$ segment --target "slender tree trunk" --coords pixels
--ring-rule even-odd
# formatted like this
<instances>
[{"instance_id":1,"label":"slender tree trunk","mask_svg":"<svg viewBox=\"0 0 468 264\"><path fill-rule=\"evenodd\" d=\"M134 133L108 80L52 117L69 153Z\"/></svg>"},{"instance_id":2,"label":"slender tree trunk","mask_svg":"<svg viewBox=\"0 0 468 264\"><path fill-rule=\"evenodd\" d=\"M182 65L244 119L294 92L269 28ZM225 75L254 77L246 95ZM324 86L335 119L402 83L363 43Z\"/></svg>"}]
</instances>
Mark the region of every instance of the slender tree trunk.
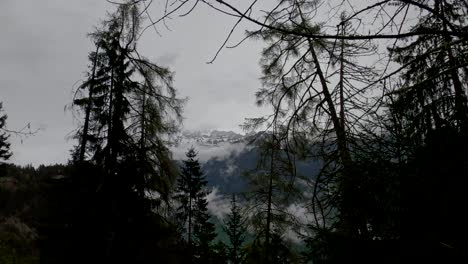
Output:
<instances>
[{"instance_id":1,"label":"slender tree trunk","mask_svg":"<svg viewBox=\"0 0 468 264\"><path fill-rule=\"evenodd\" d=\"M358 194L356 188L358 183L356 178L357 174L356 168L353 165L353 161L350 154L347 142L344 119L340 119L338 114L325 77L320 65L320 62L316 54L311 38L308 38L308 44L321 86L325 101L327 105L327 110L335 130L339 158L342 166L342 179L340 179L340 190L341 198L339 208L341 215L341 223L342 227L345 231L350 232L351 236L357 237L361 235L366 235L367 231L367 227L365 223L363 223L362 218L354 208L356 204L353 200L355 195ZM299 10L303 22L306 22L299 5ZM344 113L344 104L341 104L342 110Z\"/></svg>"},{"instance_id":2,"label":"slender tree trunk","mask_svg":"<svg viewBox=\"0 0 468 264\"><path fill-rule=\"evenodd\" d=\"M340 119L337 113L334 102L327 84L326 79L321 68L320 63L316 54L314 46L311 39L309 37L308 40L309 49L311 53L315 66L322 88L323 93L327 104L330 117L332 121L337 138L338 149L340 158L342 162L345 172L352 164L352 162L346 142L347 142L346 138L345 127L341 125ZM306 22L302 14L302 12L299 5L299 12L301 13L301 17L304 22Z\"/></svg>"},{"instance_id":3,"label":"slender tree trunk","mask_svg":"<svg viewBox=\"0 0 468 264\"><path fill-rule=\"evenodd\" d=\"M145 102L146 104L146 99L145 90L143 94L141 113L141 123L140 142L140 148L143 154L145 146L145 118L146 112L145 114L146 107Z\"/></svg>"},{"instance_id":4,"label":"slender tree trunk","mask_svg":"<svg viewBox=\"0 0 468 264\"><path fill-rule=\"evenodd\" d=\"M193 193L192 186L192 182L191 175L189 175L189 187L190 185L189 192L189 210L188 229L188 241L190 250L191 250L192 244L192 191Z\"/></svg>"},{"instance_id":5,"label":"slender tree trunk","mask_svg":"<svg viewBox=\"0 0 468 264\"><path fill-rule=\"evenodd\" d=\"M268 188L268 197L266 226L265 243L265 250L264 257L265 263L270 263L271 258L271 254L274 252L270 252L270 239L271 229L272 207L273 184L273 179L275 172L274 168L276 148L277 148L275 131L273 134L273 140L271 148L271 153L270 168Z\"/></svg>"},{"instance_id":6,"label":"slender tree trunk","mask_svg":"<svg viewBox=\"0 0 468 264\"><path fill-rule=\"evenodd\" d=\"M367 225L365 220L361 214L360 216L357 210L359 205L359 199L355 198L360 195L358 188L359 182L357 177L359 172L357 170L354 166L347 143L347 138L345 129L338 115L327 83L311 40L309 39L310 52L311 52L316 69L321 85L330 118L333 124L336 135L336 139L339 157L340 157L342 168L340 183L340 201L341 227L353 237L368 237Z\"/></svg>"},{"instance_id":7,"label":"slender tree trunk","mask_svg":"<svg viewBox=\"0 0 468 264\"><path fill-rule=\"evenodd\" d=\"M97 65L98 54L99 50L99 45L97 45L96 48L95 58L94 58L91 82L89 85L88 105L87 106L85 116L85 122L84 122L82 138L80 152L79 157L79 161L84 161L84 158L86 150L86 146L88 138L89 122L92 104L91 100L92 100L94 90L95 78L95 73Z\"/></svg>"},{"instance_id":8,"label":"slender tree trunk","mask_svg":"<svg viewBox=\"0 0 468 264\"><path fill-rule=\"evenodd\" d=\"M340 111L341 127L345 128L345 116L344 95L344 66L345 68L344 61L344 55L345 41L343 38L341 41L340 67L340 79L339 83L340 93ZM345 26L346 25L342 24L342 31L341 33L344 37L345 33Z\"/></svg>"},{"instance_id":9,"label":"slender tree trunk","mask_svg":"<svg viewBox=\"0 0 468 264\"><path fill-rule=\"evenodd\" d=\"M109 172L110 174L112 165L111 158L112 154L113 136L113 123L112 125L113 117L113 103L114 97L113 99L114 87L114 70L112 67L111 72L111 81L109 94L108 121L107 119L108 124L107 143L106 162L106 166L107 164Z\"/></svg>"},{"instance_id":10,"label":"slender tree trunk","mask_svg":"<svg viewBox=\"0 0 468 264\"><path fill-rule=\"evenodd\" d=\"M145 140L145 136L146 110L146 88L144 88L142 101L141 118L141 124L140 145L140 152L141 172L139 186L137 186L140 197L144 197L144 186L146 169L145 166L146 162L145 161L146 157Z\"/></svg>"},{"instance_id":11,"label":"slender tree trunk","mask_svg":"<svg viewBox=\"0 0 468 264\"><path fill-rule=\"evenodd\" d=\"M309 38L309 44L311 53L322 88L323 93L327 104L327 109L331 118L337 138L337 142L339 154L345 170L352 164L352 162L346 142L347 142L345 130L341 123L340 119L337 113L333 99L330 92L324 75L321 69L320 63L316 54L311 40Z\"/></svg>"}]
</instances>

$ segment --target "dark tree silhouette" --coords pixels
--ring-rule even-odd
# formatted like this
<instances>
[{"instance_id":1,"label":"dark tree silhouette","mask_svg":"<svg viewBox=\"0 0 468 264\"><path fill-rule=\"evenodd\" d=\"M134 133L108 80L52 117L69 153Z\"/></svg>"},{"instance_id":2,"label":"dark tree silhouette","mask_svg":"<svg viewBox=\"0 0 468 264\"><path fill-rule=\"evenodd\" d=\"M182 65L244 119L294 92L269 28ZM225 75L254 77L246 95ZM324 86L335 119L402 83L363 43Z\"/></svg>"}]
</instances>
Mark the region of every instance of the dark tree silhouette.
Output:
<instances>
[{"instance_id":1,"label":"dark tree silhouette","mask_svg":"<svg viewBox=\"0 0 468 264\"><path fill-rule=\"evenodd\" d=\"M193 148L190 148L186 154L187 159L183 161L184 165L181 167L181 171L178 179L177 180L178 185L177 185L175 198L180 204L177 210L177 218L181 223L187 235L187 240L190 246L192 246L193 240L193 233L195 218L194 220L196 210L197 200L200 196L203 196L203 188L206 184L206 181L203 176L200 166L196 157L197 154Z\"/></svg>"},{"instance_id":2,"label":"dark tree silhouette","mask_svg":"<svg viewBox=\"0 0 468 264\"><path fill-rule=\"evenodd\" d=\"M105 181L123 185L123 187L134 188L142 199L145 195L145 191L157 192L166 202L175 173L171 161L171 156L166 144L167 139L177 130L181 115L181 101L176 96L176 92L172 84L172 72L146 59L138 53L136 40L140 26L139 5L119 5L117 12L103 23L103 28L90 34L96 45L96 51L91 53L89 58L92 63L89 79L80 86L81 97L75 98L74 102L84 113L84 123L79 133L80 145L76 151L77 160L83 161L87 152L92 161L102 165L110 179ZM125 162L134 163L136 170L133 174L120 177L118 172L131 167Z\"/></svg>"},{"instance_id":3,"label":"dark tree silhouette","mask_svg":"<svg viewBox=\"0 0 468 264\"><path fill-rule=\"evenodd\" d=\"M97 262L109 262L120 261L134 263L158 260L170 262L182 261L186 254L177 251L181 249L180 237L173 224L157 211L161 202L167 202L176 175L167 144L172 133L177 130L180 119L181 103L172 84L172 72L141 56L137 50L137 37L140 26L140 4L121 4L91 35L97 50L90 54L91 68L88 78L78 90L73 103L83 113L84 123L77 135L80 143L75 150L71 176L50 191L54 205L48 218L51 223L43 228L46 239L43 244L45 262L65 262L66 255L78 255L72 262L81 262L91 259ZM71 241L70 244L60 244L61 240ZM61 248L55 252L54 247Z\"/></svg>"},{"instance_id":4,"label":"dark tree silhouette","mask_svg":"<svg viewBox=\"0 0 468 264\"><path fill-rule=\"evenodd\" d=\"M213 248L215 240L217 236L214 224L210 220L211 216L208 212L208 207L207 209L208 202L206 198L207 192L200 192L196 200L196 209L194 213L194 230L193 228L194 246L195 251L194 258L194 263L204 264L205 263L215 263L216 253Z\"/></svg>"},{"instance_id":5,"label":"dark tree silhouette","mask_svg":"<svg viewBox=\"0 0 468 264\"><path fill-rule=\"evenodd\" d=\"M5 130L7 115L3 113L3 106L1 101L0 104L0 160L8 160L11 156L12 155L10 151L10 144L8 141L9 136L7 132Z\"/></svg>"},{"instance_id":6,"label":"dark tree silhouette","mask_svg":"<svg viewBox=\"0 0 468 264\"><path fill-rule=\"evenodd\" d=\"M196 158L197 154L194 148L190 148L186 154L187 158L182 165L175 198L180 204L176 214L181 227L185 232L192 256L192 262L197 263L215 263L215 260L224 259L224 247L220 244L215 245L214 241L216 237L215 228L214 224L210 220L211 216L208 212L208 202L205 197L211 192L206 188L207 182L198 162Z\"/></svg>"},{"instance_id":7,"label":"dark tree silhouette","mask_svg":"<svg viewBox=\"0 0 468 264\"><path fill-rule=\"evenodd\" d=\"M211 263L213 260L213 252L212 248L214 240L216 236L214 224L210 222L210 216L208 212L206 196L210 193L207 189L207 182L198 162L196 158L197 154L194 148L190 148L186 154L187 158L182 165L175 198L180 204L177 211L177 217L186 233L187 239L192 255L192 261L196 263Z\"/></svg>"},{"instance_id":8,"label":"dark tree silhouette","mask_svg":"<svg viewBox=\"0 0 468 264\"><path fill-rule=\"evenodd\" d=\"M272 247L272 240L274 236L282 236L288 227L292 227L294 223L294 216L287 211L287 206L298 198L298 194L293 180L294 176L294 172L290 170L292 167L291 161L287 158L285 150L276 136L276 134L270 133L266 133L257 139L255 143L259 149L261 156L258 162L256 169L245 174L249 181L248 189L245 192L247 203L247 211L250 211L249 217L249 221L254 230L255 238L248 253L250 261L254 261L264 263L271 263L274 259L275 253Z\"/></svg>"},{"instance_id":9,"label":"dark tree silhouette","mask_svg":"<svg viewBox=\"0 0 468 264\"><path fill-rule=\"evenodd\" d=\"M242 263L245 253L243 248L246 238L246 234L247 230L245 226L246 219L241 215L241 211L237 201L236 200L236 196L234 193L232 196L230 212L227 216L227 220L225 220L224 225L224 230L228 236L230 244L228 248L228 258L232 264L238 264Z\"/></svg>"}]
</instances>

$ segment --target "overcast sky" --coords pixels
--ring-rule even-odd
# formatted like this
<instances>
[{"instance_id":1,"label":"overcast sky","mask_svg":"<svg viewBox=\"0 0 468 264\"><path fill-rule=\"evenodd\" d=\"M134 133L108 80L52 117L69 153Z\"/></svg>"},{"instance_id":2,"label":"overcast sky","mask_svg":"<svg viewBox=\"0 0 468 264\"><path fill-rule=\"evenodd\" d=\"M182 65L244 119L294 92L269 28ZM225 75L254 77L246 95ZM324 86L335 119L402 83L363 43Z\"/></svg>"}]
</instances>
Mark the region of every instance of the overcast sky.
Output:
<instances>
[{"instance_id":1,"label":"overcast sky","mask_svg":"<svg viewBox=\"0 0 468 264\"><path fill-rule=\"evenodd\" d=\"M8 129L20 129L30 122L33 129L41 128L36 135L22 140L12 135L11 139L14 163L39 165L67 161L71 147L75 143L69 136L76 126L71 112L64 109L71 102L73 91L83 79L88 64L87 57L89 51L93 50L91 42L86 36L113 7L104 0L85 0L75 1L53 0L0 0L0 24L1 30L0 55L0 99L8 116ZM261 43L250 42L235 49L224 49L214 64L206 64L216 52L235 21L201 5L192 14L184 17L176 17L168 23L170 31L161 26L158 27L161 37L152 30L147 31L139 43L140 53L162 65L169 66L175 73L175 84L180 96L189 98L184 111L185 119L184 123L185 129L216 129L240 131L238 127L243 121L244 117L252 117L260 115L260 110L255 105L254 93L260 87L258 62ZM160 1L156 1L150 11L157 16ZM244 31L240 30L233 40L241 38Z\"/></svg>"}]
</instances>

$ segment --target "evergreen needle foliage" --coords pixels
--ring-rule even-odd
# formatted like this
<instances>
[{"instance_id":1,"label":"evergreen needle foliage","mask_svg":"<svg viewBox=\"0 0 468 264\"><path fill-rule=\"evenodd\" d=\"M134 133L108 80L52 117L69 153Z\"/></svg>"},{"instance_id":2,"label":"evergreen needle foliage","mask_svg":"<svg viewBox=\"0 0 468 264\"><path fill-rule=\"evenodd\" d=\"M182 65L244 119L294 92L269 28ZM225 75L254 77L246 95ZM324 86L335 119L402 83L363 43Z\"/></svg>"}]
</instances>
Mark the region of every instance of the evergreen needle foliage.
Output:
<instances>
[{"instance_id":1,"label":"evergreen needle foliage","mask_svg":"<svg viewBox=\"0 0 468 264\"><path fill-rule=\"evenodd\" d=\"M9 136L7 132L5 130L7 115L3 113L3 106L1 101L0 103L0 160L8 160L11 156L10 148L10 144L8 141Z\"/></svg>"},{"instance_id":2,"label":"evergreen needle foliage","mask_svg":"<svg viewBox=\"0 0 468 264\"><path fill-rule=\"evenodd\" d=\"M228 248L228 253L229 259L232 264L239 264L243 261L245 253L243 246L246 239L246 234L247 230L245 226L245 218L241 215L241 211L236 200L236 196L234 193L232 196L230 213L227 216L227 220L225 220L224 225L225 225L224 230L228 235L230 244Z\"/></svg>"},{"instance_id":3,"label":"evergreen needle foliage","mask_svg":"<svg viewBox=\"0 0 468 264\"><path fill-rule=\"evenodd\" d=\"M215 228L214 224L210 222L210 215L207 208L208 202L206 197L210 192L207 188L207 182L198 162L196 158L197 154L193 147L187 151L186 155L187 159L183 161L176 191L175 199L179 202L179 205L176 216L186 235L188 244L192 255L192 261L195 263L214 263L215 255L213 248L213 243L216 237Z\"/></svg>"}]
</instances>

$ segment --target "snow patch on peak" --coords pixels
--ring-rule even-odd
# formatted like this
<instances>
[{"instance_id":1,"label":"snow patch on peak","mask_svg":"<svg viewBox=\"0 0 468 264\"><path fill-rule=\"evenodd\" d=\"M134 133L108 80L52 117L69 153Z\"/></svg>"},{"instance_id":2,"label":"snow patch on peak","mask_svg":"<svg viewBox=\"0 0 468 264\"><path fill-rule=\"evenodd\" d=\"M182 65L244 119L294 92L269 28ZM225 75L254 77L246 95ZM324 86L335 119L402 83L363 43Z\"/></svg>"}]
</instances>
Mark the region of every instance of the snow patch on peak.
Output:
<instances>
[{"instance_id":1,"label":"snow patch on peak","mask_svg":"<svg viewBox=\"0 0 468 264\"><path fill-rule=\"evenodd\" d=\"M177 143L192 142L203 145L210 146L215 146L221 143L226 143L224 142L233 143L238 143L243 141L245 135L238 134L232 131L205 130L201 131L183 131L177 138Z\"/></svg>"},{"instance_id":2,"label":"snow patch on peak","mask_svg":"<svg viewBox=\"0 0 468 264\"><path fill-rule=\"evenodd\" d=\"M212 158L218 158L223 159L233 155L238 155L246 146L246 140L244 135L236 133L232 131L206 130L199 131L184 131L177 137L176 144L170 149L172 150L174 159L179 160L185 160L185 154L189 148L193 147L198 153L198 158L200 162L205 162Z\"/></svg>"}]
</instances>

